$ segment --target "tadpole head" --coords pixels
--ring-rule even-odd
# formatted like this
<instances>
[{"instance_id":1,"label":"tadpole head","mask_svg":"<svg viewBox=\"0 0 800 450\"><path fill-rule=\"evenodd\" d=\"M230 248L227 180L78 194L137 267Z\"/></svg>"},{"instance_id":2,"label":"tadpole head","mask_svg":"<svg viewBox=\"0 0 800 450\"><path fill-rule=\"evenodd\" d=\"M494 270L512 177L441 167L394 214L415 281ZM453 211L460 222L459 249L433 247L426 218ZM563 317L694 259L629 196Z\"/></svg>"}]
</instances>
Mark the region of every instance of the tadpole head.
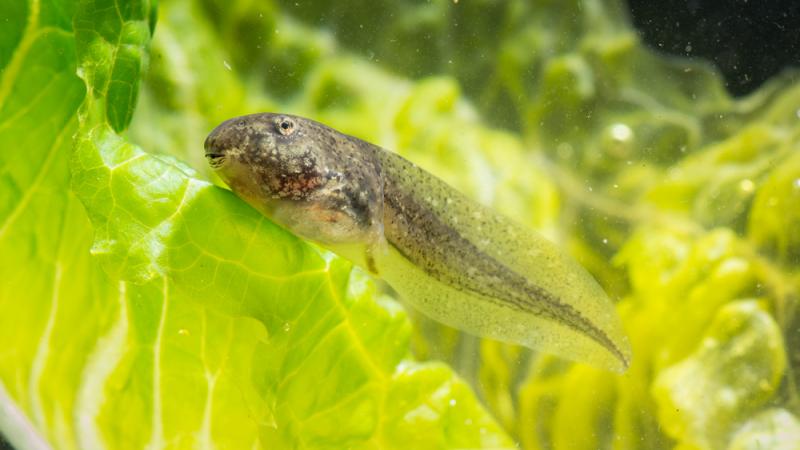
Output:
<instances>
[{"instance_id":1,"label":"tadpole head","mask_svg":"<svg viewBox=\"0 0 800 450\"><path fill-rule=\"evenodd\" d=\"M217 126L208 136L204 145L206 159L213 170L236 192L240 194L247 190L250 195L261 195L273 198L286 198L299 199L318 186L322 178L318 162L320 153L314 132L322 125L307 119L284 114L261 113L230 119Z\"/></svg>"}]
</instances>

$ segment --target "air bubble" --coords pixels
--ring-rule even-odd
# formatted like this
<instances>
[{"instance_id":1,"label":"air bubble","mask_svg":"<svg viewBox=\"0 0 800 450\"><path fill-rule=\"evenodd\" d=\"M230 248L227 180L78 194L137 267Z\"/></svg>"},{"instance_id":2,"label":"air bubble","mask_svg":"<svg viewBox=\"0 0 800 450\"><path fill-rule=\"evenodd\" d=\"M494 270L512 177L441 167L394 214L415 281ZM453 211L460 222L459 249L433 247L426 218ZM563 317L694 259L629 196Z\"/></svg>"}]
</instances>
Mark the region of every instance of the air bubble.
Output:
<instances>
[{"instance_id":1,"label":"air bubble","mask_svg":"<svg viewBox=\"0 0 800 450\"><path fill-rule=\"evenodd\" d=\"M620 142L625 142L630 140L633 136L633 132L630 127L622 123L618 123L611 126L610 130L610 134L613 139Z\"/></svg>"}]
</instances>

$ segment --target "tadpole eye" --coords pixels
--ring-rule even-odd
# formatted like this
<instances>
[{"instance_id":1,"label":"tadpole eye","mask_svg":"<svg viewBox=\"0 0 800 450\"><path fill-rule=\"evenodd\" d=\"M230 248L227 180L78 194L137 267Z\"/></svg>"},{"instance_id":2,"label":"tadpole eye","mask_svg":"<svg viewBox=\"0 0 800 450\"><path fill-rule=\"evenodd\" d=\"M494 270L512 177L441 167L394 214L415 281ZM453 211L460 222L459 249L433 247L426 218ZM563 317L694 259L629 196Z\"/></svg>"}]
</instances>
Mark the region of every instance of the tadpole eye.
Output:
<instances>
[{"instance_id":1,"label":"tadpole eye","mask_svg":"<svg viewBox=\"0 0 800 450\"><path fill-rule=\"evenodd\" d=\"M282 135L287 136L291 135L294 131L295 127L293 121L287 118L281 118L278 122L278 130Z\"/></svg>"}]
</instances>

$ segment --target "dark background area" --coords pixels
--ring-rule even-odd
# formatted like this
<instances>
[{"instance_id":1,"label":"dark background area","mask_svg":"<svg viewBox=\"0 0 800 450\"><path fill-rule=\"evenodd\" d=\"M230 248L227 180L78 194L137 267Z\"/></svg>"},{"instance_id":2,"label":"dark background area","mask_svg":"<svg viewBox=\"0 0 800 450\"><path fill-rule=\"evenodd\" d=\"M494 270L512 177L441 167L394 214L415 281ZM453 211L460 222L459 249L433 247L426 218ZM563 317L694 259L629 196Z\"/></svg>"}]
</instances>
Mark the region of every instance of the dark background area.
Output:
<instances>
[{"instance_id":1,"label":"dark background area","mask_svg":"<svg viewBox=\"0 0 800 450\"><path fill-rule=\"evenodd\" d=\"M746 95L756 89L766 80L788 66L800 67L800 1L796 0L659 0L627 0L633 22L643 39L650 47L669 54L702 57L712 61L724 75L729 92L736 96Z\"/></svg>"}]
</instances>

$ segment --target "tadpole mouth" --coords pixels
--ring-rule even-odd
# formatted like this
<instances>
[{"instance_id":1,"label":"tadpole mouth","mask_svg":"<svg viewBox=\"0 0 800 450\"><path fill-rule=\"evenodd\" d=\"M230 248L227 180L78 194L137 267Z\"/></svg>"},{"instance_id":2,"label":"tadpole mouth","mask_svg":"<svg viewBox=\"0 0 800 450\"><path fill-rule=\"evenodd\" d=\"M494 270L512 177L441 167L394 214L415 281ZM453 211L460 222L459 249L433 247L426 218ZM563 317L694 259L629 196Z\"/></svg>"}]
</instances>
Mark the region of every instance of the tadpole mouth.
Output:
<instances>
[{"instance_id":1,"label":"tadpole mouth","mask_svg":"<svg viewBox=\"0 0 800 450\"><path fill-rule=\"evenodd\" d=\"M217 169L223 165L225 161L225 155L220 153L209 152L204 154L209 164L213 169Z\"/></svg>"}]
</instances>

